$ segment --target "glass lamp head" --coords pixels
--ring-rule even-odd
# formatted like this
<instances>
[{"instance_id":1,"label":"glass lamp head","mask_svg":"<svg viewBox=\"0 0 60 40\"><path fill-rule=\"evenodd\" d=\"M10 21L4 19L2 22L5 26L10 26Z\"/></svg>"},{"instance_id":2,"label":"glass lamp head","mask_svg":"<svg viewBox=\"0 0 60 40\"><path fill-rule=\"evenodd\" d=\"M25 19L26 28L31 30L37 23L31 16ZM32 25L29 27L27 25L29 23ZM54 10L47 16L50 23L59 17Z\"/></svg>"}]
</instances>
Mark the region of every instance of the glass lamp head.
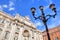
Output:
<instances>
[{"instance_id":1,"label":"glass lamp head","mask_svg":"<svg viewBox=\"0 0 60 40\"><path fill-rule=\"evenodd\" d=\"M54 9L55 8L55 4L50 4L49 8Z\"/></svg>"},{"instance_id":2,"label":"glass lamp head","mask_svg":"<svg viewBox=\"0 0 60 40\"><path fill-rule=\"evenodd\" d=\"M43 6L40 6L39 9L42 10L43 10Z\"/></svg>"},{"instance_id":3,"label":"glass lamp head","mask_svg":"<svg viewBox=\"0 0 60 40\"><path fill-rule=\"evenodd\" d=\"M33 16L34 14L36 9L33 7L31 8L32 14Z\"/></svg>"}]
</instances>

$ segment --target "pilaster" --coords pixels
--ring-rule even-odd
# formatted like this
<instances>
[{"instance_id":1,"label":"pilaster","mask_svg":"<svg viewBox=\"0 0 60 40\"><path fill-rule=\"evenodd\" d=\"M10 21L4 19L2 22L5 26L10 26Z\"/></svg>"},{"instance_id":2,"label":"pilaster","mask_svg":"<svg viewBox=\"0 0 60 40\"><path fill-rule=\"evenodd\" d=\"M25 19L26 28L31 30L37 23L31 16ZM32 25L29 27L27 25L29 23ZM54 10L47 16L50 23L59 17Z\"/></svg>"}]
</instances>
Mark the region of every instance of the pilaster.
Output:
<instances>
[{"instance_id":1,"label":"pilaster","mask_svg":"<svg viewBox=\"0 0 60 40\"><path fill-rule=\"evenodd\" d=\"M22 33L23 35L23 28L21 26L19 33L18 40L22 40L23 38Z\"/></svg>"},{"instance_id":2,"label":"pilaster","mask_svg":"<svg viewBox=\"0 0 60 40\"><path fill-rule=\"evenodd\" d=\"M12 25L14 24L11 25L12 29L10 35L9 40L13 40L14 38L16 27L17 27L16 24Z\"/></svg>"}]
</instances>

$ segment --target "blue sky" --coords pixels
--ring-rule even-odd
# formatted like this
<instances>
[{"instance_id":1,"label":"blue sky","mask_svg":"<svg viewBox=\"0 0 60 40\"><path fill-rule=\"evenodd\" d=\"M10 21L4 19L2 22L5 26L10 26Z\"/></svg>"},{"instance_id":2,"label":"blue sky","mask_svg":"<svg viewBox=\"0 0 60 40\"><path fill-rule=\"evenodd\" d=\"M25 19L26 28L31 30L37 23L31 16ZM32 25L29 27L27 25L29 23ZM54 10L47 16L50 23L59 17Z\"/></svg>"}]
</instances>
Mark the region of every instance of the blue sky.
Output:
<instances>
[{"instance_id":1,"label":"blue sky","mask_svg":"<svg viewBox=\"0 0 60 40\"><path fill-rule=\"evenodd\" d=\"M22 16L27 16L27 14L30 18L30 20L34 23L35 23L37 29L42 30L42 31L45 30L45 26L43 25L42 21L38 19L36 20L34 20L33 16L32 16L30 8L33 7L35 7L37 9L35 15L36 17L40 15L41 15L41 13L39 9L39 6L43 5L44 7L44 12L45 14L49 14L53 15L54 14L52 10L50 8L49 10L49 5L52 3L54 3L57 10L57 15L55 19L54 18L50 18L47 23L48 27L49 28L53 28L60 25L60 0L2 0L4 1L0 0L0 10L2 10L8 13L13 16L17 15L15 14L17 13L21 15Z\"/></svg>"}]
</instances>

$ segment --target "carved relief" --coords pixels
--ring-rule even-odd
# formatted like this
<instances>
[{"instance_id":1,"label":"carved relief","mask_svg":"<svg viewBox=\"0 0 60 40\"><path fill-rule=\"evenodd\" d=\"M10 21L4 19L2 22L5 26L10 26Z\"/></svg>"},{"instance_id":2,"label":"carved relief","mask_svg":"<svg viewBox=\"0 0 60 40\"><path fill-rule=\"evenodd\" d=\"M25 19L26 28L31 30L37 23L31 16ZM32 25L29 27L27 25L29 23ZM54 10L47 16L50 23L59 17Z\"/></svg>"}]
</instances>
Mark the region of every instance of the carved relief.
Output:
<instances>
[{"instance_id":1,"label":"carved relief","mask_svg":"<svg viewBox=\"0 0 60 40\"><path fill-rule=\"evenodd\" d=\"M23 35L25 37L29 37L29 31L28 30L24 30Z\"/></svg>"}]
</instances>

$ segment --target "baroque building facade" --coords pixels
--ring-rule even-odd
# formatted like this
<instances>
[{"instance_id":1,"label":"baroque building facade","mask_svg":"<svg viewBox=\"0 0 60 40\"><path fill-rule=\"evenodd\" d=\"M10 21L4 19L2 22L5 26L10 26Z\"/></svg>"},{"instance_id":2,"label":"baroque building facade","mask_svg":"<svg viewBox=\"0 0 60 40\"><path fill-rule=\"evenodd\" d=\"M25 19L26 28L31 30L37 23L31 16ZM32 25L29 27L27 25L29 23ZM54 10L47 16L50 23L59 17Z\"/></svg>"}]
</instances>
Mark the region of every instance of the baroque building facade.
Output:
<instances>
[{"instance_id":1,"label":"baroque building facade","mask_svg":"<svg viewBox=\"0 0 60 40\"><path fill-rule=\"evenodd\" d=\"M50 29L49 30L50 39L53 40L60 40L60 26L57 26L57 27ZM48 40L47 35L45 30L43 33L43 40Z\"/></svg>"},{"instance_id":2,"label":"baroque building facade","mask_svg":"<svg viewBox=\"0 0 60 40\"><path fill-rule=\"evenodd\" d=\"M0 11L0 40L43 40L42 32L41 31L36 29L35 25L31 22L28 16L24 17L23 17L18 14L14 17L2 11Z\"/></svg>"}]
</instances>

